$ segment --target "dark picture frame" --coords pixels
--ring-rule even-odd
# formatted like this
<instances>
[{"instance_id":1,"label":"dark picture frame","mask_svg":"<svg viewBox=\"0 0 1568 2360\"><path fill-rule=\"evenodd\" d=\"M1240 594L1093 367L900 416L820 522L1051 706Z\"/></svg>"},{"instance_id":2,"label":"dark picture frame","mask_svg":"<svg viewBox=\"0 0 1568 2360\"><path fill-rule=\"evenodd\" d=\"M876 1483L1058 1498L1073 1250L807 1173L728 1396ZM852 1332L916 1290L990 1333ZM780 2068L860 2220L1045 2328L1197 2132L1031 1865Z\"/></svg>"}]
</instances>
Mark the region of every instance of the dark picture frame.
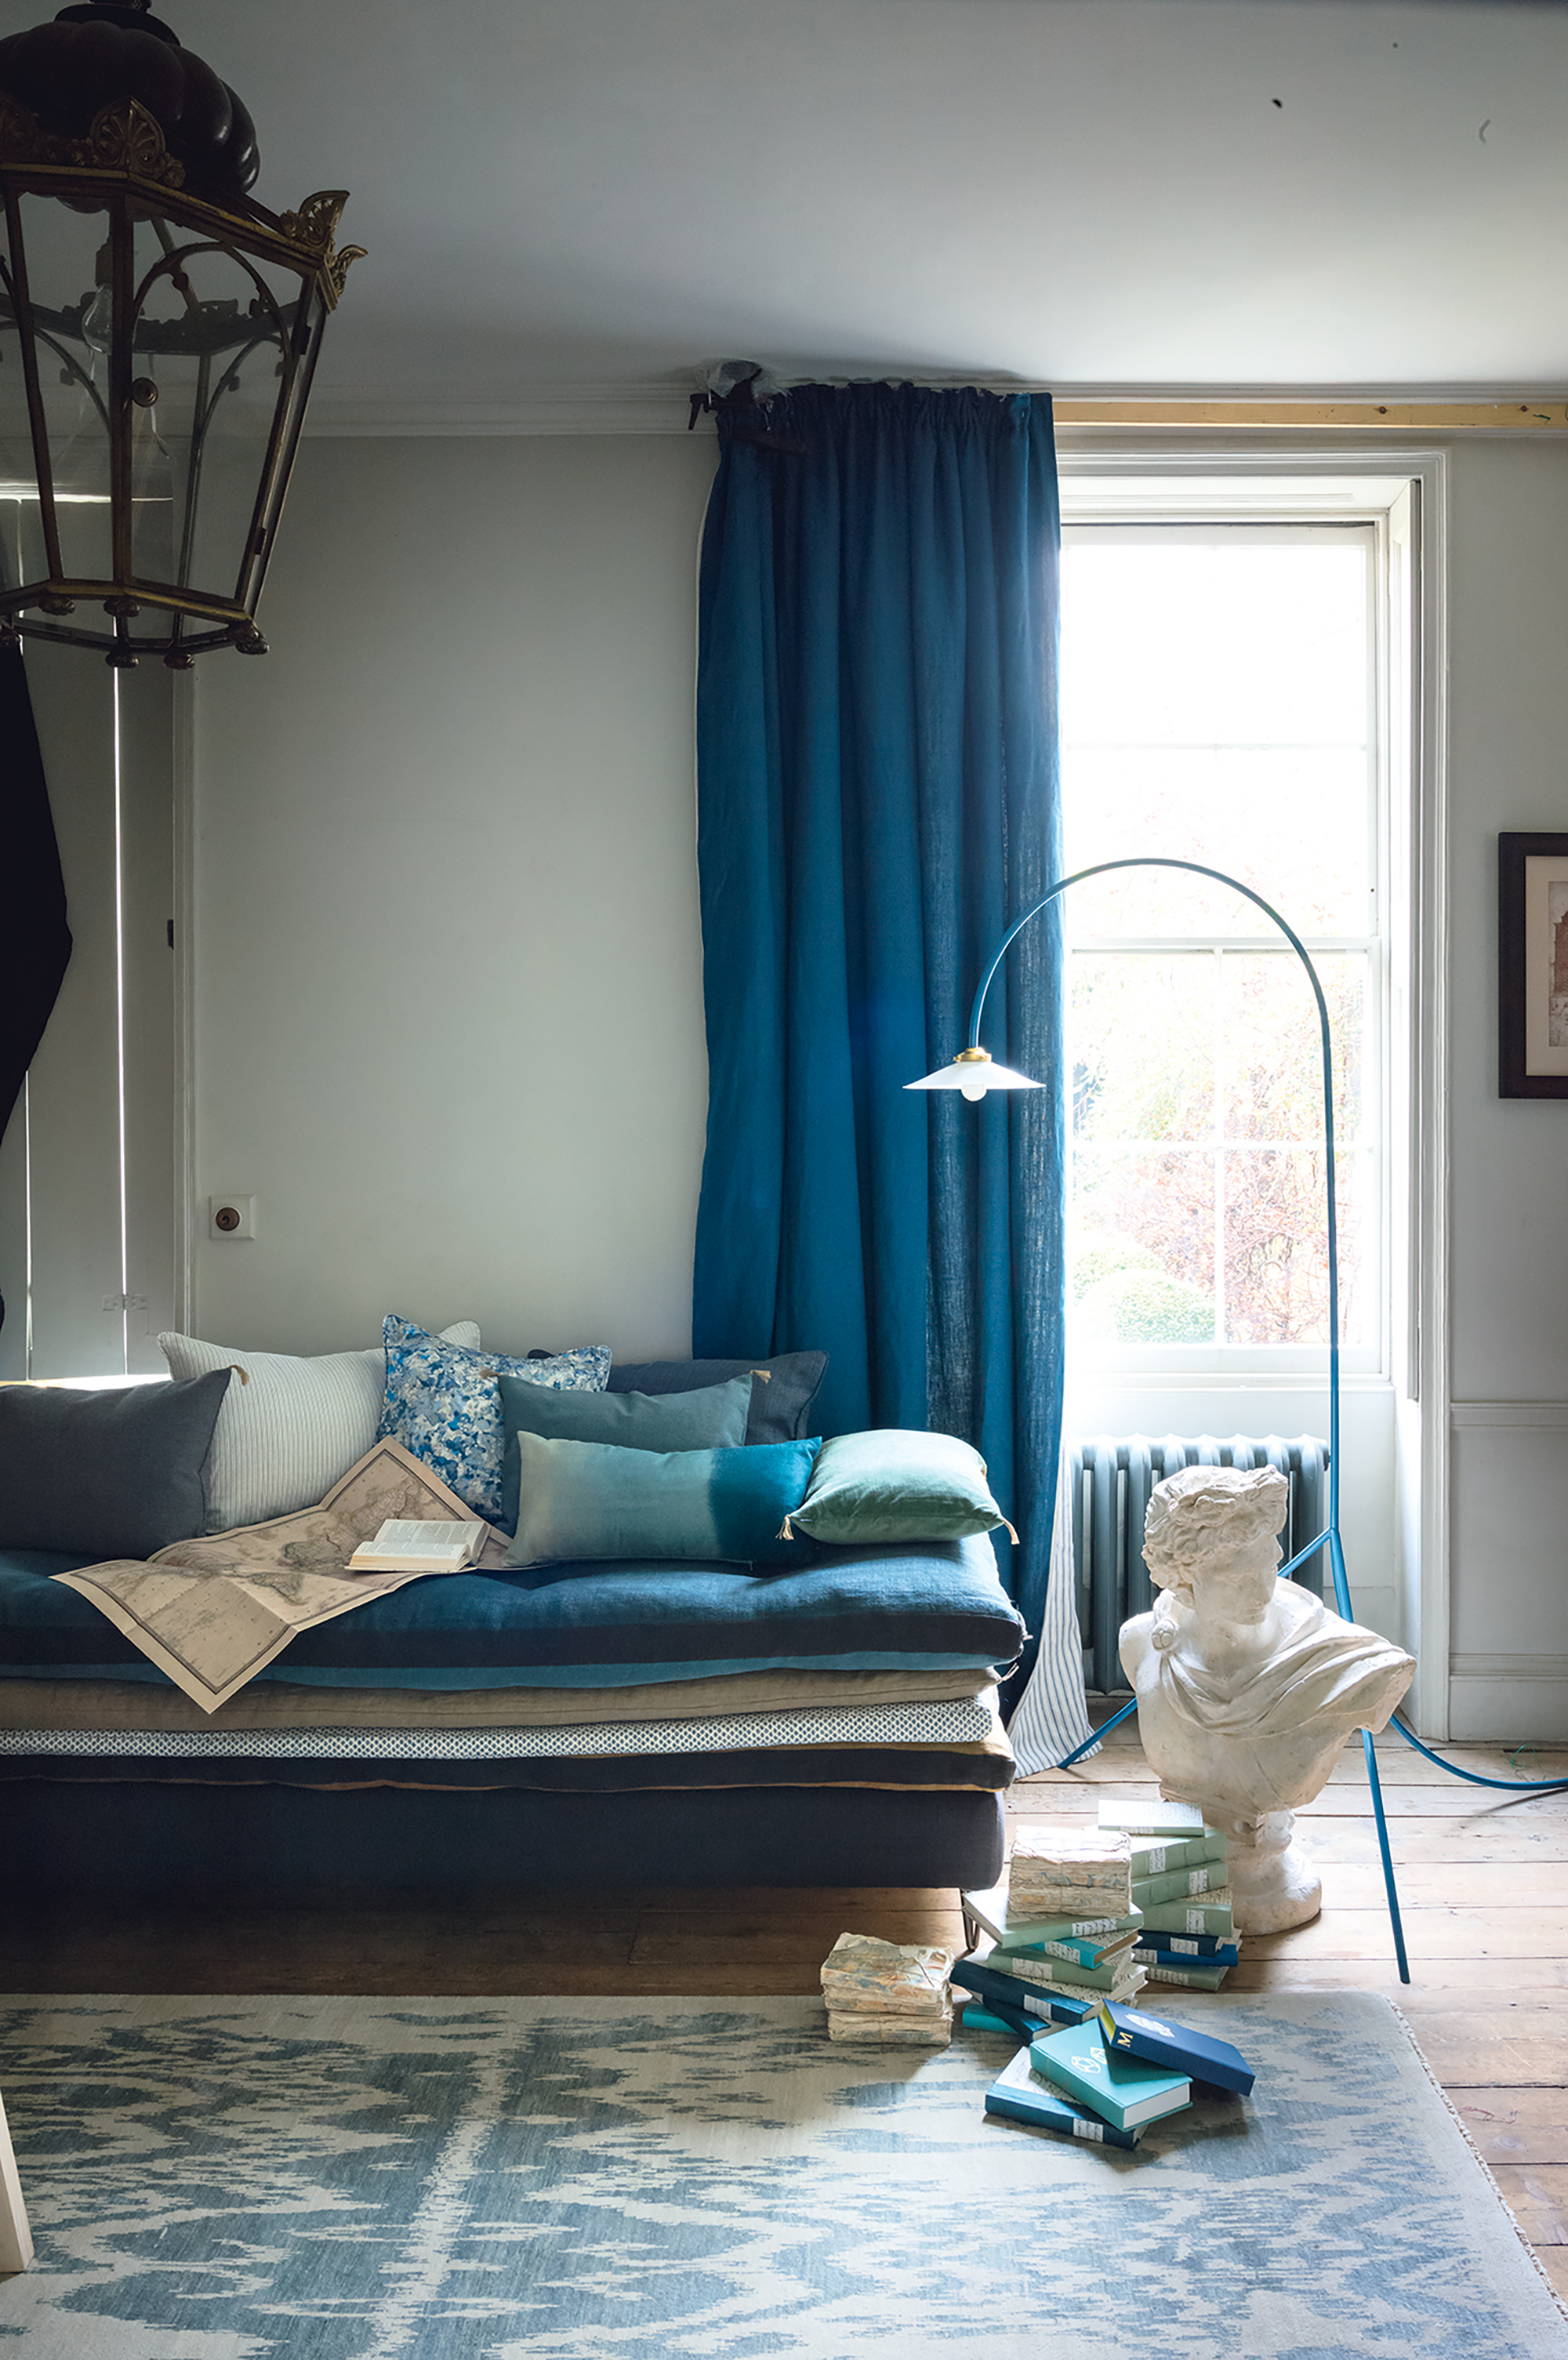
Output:
<instances>
[{"instance_id":1,"label":"dark picture frame","mask_svg":"<svg viewBox=\"0 0 1568 2360\"><path fill-rule=\"evenodd\" d=\"M1507 1098L1568 1098L1568 833L1511 832L1498 835L1499 1097Z\"/></svg>"}]
</instances>

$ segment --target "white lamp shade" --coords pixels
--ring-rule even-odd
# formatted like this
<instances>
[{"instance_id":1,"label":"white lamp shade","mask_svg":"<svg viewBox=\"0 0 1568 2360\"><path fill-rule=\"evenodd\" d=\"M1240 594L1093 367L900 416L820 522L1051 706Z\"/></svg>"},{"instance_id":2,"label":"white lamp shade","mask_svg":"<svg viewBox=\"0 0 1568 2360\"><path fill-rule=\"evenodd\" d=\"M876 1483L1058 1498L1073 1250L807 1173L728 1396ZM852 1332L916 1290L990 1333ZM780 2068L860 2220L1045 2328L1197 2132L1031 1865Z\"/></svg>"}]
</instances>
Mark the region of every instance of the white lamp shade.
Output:
<instances>
[{"instance_id":1,"label":"white lamp shade","mask_svg":"<svg viewBox=\"0 0 1568 2360\"><path fill-rule=\"evenodd\" d=\"M985 1055L961 1054L945 1066L903 1087L909 1089L957 1089L971 1102L983 1098L990 1089L1032 1089L1044 1086L1032 1078L997 1064Z\"/></svg>"}]
</instances>

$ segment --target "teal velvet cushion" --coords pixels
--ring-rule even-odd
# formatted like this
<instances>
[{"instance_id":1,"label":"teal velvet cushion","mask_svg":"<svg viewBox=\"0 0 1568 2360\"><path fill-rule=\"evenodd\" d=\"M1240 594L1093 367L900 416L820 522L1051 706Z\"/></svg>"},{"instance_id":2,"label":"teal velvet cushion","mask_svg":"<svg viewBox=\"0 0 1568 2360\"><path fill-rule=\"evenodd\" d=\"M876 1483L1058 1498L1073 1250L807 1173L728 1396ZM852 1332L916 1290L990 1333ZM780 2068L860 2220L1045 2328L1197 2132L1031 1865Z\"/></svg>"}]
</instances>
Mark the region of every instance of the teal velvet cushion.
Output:
<instances>
[{"instance_id":1,"label":"teal velvet cushion","mask_svg":"<svg viewBox=\"0 0 1568 2360\"><path fill-rule=\"evenodd\" d=\"M522 1568L571 1560L665 1559L728 1560L778 1565L810 1557L807 1544L783 1535L788 1521L805 1495L819 1445L816 1439L705 1450L655 1451L565 1440L548 1440L519 1428L517 1438L519 1486L518 1521L506 1564Z\"/></svg>"},{"instance_id":2,"label":"teal velvet cushion","mask_svg":"<svg viewBox=\"0 0 1568 2360\"><path fill-rule=\"evenodd\" d=\"M502 1373L498 1378L504 1434L501 1525L508 1534L516 1531L518 1508L518 1459L514 1437L522 1430L547 1439L604 1444L656 1453L738 1447L745 1442L754 1378L749 1371L726 1382L684 1393L659 1396L638 1393L557 1393L525 1379Z\"/></svg>"},{"instance_id":3,"label":"teal velvet cushion","mask_svg":"<svg viewBox=\"0 0 1568 2360\"><path fill-rule=\"evenodd\" d=\"M791 1523L821 1542L845 1545L954 1539L986 1532L1007 1522L990 1492L984 1461L971 1445L945 1434L884 1428L833 1437L823 1443L804 1502L792 1514Z\"/></svg>"}]
</instances>

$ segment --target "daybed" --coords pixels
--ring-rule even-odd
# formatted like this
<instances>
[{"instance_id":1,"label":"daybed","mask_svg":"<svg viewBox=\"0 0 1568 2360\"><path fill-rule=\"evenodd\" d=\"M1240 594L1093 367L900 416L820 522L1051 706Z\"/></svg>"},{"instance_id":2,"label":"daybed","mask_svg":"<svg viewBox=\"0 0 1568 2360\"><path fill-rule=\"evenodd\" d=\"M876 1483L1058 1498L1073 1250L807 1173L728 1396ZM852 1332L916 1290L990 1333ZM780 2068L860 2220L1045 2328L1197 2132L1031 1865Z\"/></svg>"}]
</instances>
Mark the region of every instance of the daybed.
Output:
<instances>
[{"instance_id":1,"label":"daybed","mask_svg":"<svg viewBox=\"0 0 1568 2360\"><path fill-rule=\"evenodd\" d=\"M0 1763L8 1882L99 1892L233 1885L306 1887L626 1885L985 1885L1001 1872L1004 1793L1014 1765L995 1709L995 1671L1017 1656L1024 1627L998 1582L990 1540L970 1536L855 1546L803 1545L779 1566L672 1558L506 1568L416 1581L296 1636L281 1656L211 1716L193 1704L82 1596L50 1576L93 1561L93 1551L0 1547ZM811 1393L778 1362L772 1404L746 1428L746 1444L779 1426L803 1434ZM655 1393L702 1387L711 1368L670 1363L612 1371L609 1390Z\"/></svg>"}]
</instances>

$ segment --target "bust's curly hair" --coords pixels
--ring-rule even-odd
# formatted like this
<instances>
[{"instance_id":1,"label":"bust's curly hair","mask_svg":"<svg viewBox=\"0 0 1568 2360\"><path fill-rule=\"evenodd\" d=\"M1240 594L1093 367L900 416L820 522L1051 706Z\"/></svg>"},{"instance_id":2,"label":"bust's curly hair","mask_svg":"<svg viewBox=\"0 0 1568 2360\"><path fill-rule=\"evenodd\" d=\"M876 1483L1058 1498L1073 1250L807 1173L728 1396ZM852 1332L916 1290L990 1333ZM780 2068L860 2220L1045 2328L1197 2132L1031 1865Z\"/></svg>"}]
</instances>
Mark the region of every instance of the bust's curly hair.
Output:
<instances>
[{"instance_id":1,"label":"bust's curly hair","mask_svg":"<svg viewBox=\"0 0 1568 2360\"><path fill-rule=\"evenodd\" d=\"M1190 1467L1160 1481L1150 1495L1145 1524L1144 1556L1153 1583L1191 1601L1193 1573L1212 1552L1222 1529L1225 1547L1244 1547L1278 1534L1289 1509L1289 1486L1285 1477L1270 1467L1254 1470L1222 1467Z\"/></svg>"}]
</instances>

